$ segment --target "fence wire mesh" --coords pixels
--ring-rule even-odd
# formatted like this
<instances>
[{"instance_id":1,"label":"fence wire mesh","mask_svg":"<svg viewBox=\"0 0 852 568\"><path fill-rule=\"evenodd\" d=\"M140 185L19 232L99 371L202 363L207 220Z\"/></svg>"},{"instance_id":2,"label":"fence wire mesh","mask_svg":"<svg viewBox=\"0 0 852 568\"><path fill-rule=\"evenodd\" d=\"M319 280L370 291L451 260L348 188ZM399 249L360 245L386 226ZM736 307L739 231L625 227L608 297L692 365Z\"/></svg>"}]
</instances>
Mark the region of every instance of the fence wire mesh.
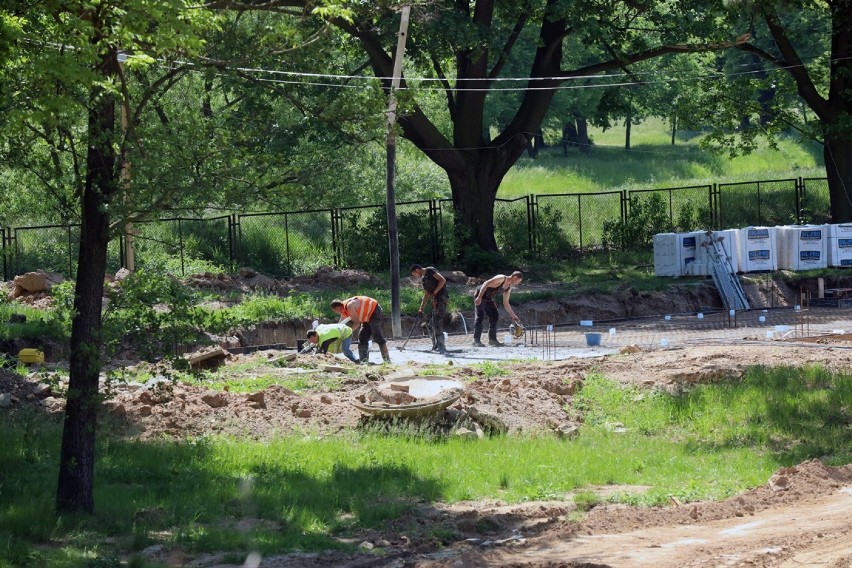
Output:
<instances>
[{"instance_id":1,"label":"fence wire mesh","mask_svg":"<svg viewBox=\"0 0 852 568\"><path fill-rule=\"evenodd\" d=\"M827 178L803 178L801 185L801 194L799 214L800 219L799 222L805 224L819 224L831 222L831 213L828 182Z\"/></svg>"},{"instance_id":2,"label":"fence wire mesh","mask_svg":"<svg viewBox=\"0 0 852 568\"><path fill-rule=\"evenodd\" d=\"M798 180L794 179L717 184L718 195L719 228L774 225L784 225L798 222L798 203L797 194Z\"/></svg>"},{"instance_id":3,"label":"fence wire mesh","mask_svg":"<svg viewBox=\"0 0 852 568\"><path fill-rule=\"evenodd\" d=\"M831 219L827 179L823 178L759 181L660 189L542 195L496 200L493 208L495 236L499 249L510 258L539 258L560 259L601 249L623 249L645 244L655 232L799 223L823 223ZM275 277L309 274L324 264L381 271L389 265L387 218L384 204L348 208L268 213L255 213L205 218L174 218L137 223L133 226L135 255L137 266L162 266L172 273L183 275L198 272L231 270L245 265ZM467 229L457 221L451 198L397 203L396 207L401 266L413 263L436 263L457 257ZM49 225L2 229L3 268L5 279L32 270L50 270L73 278L79 249L79 225ZM112 273L124 263L122 237L110 242L108 268Z\"/></svg>"}]
</instances>

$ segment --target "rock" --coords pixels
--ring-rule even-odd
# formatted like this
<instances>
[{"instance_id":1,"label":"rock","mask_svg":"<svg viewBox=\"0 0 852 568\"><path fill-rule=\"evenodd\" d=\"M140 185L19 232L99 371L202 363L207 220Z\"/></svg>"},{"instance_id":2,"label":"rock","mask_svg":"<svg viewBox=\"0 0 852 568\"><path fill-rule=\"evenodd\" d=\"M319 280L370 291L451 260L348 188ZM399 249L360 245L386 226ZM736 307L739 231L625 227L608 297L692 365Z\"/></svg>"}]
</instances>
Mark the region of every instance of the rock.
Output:
<instances>
[{"instance_id":1,"label":"rock","mask_svg":"<svg viewBox=\"0 0 852 568\"><path fill-rule=\"evenodd\" d=\"M389 388L392 390L405 393L409 393L410 388L409 385L399 384L394 384L391 384Z\"/></svg>"},{"instance_id":2,"label":"rock","mask_svg":"<svg viewBox=\"0 0 852 568\"><path fill-rule=\"evenodd\" d=\"M295 415L300 418L310 418L312 415L312 411L308 409L299 409L296 413Z\"/></svg>"},{"instance_id":3,"label":"rock","mask_svg":"<svg viewBox=\"0 0 852 568\"><path fill-rule=\"evenodd\" d=\"M32 272L14 277L13 286L12 297L17 298L28 293L47 291L48 288L47 281L43 272Z\"/></svg>"},{"instance_id":4,"label":"rock","mask_svg":"<svg viewBox=\"0 0 852 568\"><path fill-rule=\"evenodd\" d=\"M566 383L564 378L563 380L551 380L542 382L541 387L545 390L554 394L566 396L567 395L574 395L579 389L581 382L576 380Z\"/></svg>"},{"instance_id":5,"label":"rock","mask_svg":"<svg viewBox=\"0 0 852 568\"><path fill-rule=\"evenodd\" d=\"M325 395L321 395L320 400L321 403L326 404L331 404L333 401L331 397L327 395L323 394Z\"/></svg>"},{"instance_id":6,"label":"rock","mask_svg":"<svg viewBox=\"0 0 852 568\"><path fill-rule=\"evenodd\" d=\"M259 391L261 392L252 393L246 396L248 401L265 405L265 395L263 391Z\"/></svg>"},{"instance_id":7,"label":"rock","mask_svg":"<svg viewBox=\"0 0 852 568\"><path fill-rule=\"evenodd\" d=\"M467 284L468 280L468 276L464 272L460 271L447 271L445 272L441 272L441 275L448 281L453 283L462 284Z\"/></svg>"},{"instance_id":8,"label":"rock","mask_svg":"<svg viewBox=\"0 0 852 568\"><path fill-rule=\"evenodd\" d=\"M189 363L191 369L205 369L214 368L224 363L225 359L231 355L219 345L212 348L207 348L185 356Z\"/></svg>"},{"instance_id":9,"label":"rock","mask_svg":"<svg viewBox=\"0 0 852 568\"><path fill-rule=\"evenodd\" d=\"M346 368L342 366L336 365L324 365L322 368L323 371L330 372L345 372Z\"/></svg>"},{"instance_id":10,"label":"rock","mask_svg":"<svg viewBox=\"0 0 852 568\"><path fill-rule=\"evenodd\" d=\"M573 424L563 424L557 427L556 432L560 438L571 439L575 438L579 436L580 430L578 426Z\"/></svg>"},{"instance_id":11,"label":"rock","mask_svg":"<svg viewBox=\"0 0 852 568\"><path fill-rule=\"evenodd\" d=\"M34 387L32 392L37 396L45 394L49 394L51 391L51 386L43 383L39 383Z\"/></svg>"},{"instance_id":12,"label":"rock","mask_svg":"<svg viewBox=\"0 0 852 568\"><path fill-rule=\"evenodd\" d=\"M373 543L371 543L368 541L364 541L359 544L359 548L367 550L372 550L374 547Z\"/></svg>"},{"instance_id":13,"label":"rock","mask_svg":"<svg viewBox=\"0 0 852 568\"><path fill-rule=\"evenodd\" d=\"M453 431L453 435L464 438L469 439L478 439L477 433L467 428L460 427Z\"/></svg>"},{"instance_id":14,"label":"rock","mask_svg":"<svg viewBox=\"0 0 852 568\"><path fill-rule=\"evenodd\" d=\"M774 491L784 491L789 489L789 478L784 475L774 475L769 482L770 488Z\"/></svg>"},{"instance_id":15,"label":"rock","mask_svg":"<svg viewBox=\"0 0 852 568\"><path fill-rule=\"evenodd\" d=\"M257 274L246 281L246 283L249 288L253 290L272 290L277 286L277 282L273 279L267 276L260 274Z\"/></svg>"},{"instance_id":16,"label":"rock","mask_svg":"<svg viewBox=\"0 0 852 568\"><path fill-rule=\"evenodd\" d=\"M0 393L0 408L4 408L9 407L12 405L12 398L10 394L6 393Z\"/></svg>"},{"instance_id":17,"label":"rock","mask_svg":"<svg viewBox=\"0 0 852 568\"><path fill-rule=\"evenodd\" d=\"M629 354L641 352L644 350L636 343L622 347L619 351L619 354Z\"/></svg>"},{"instance_id":18,"label":"rock","mask_svg":"<svg viewBox=\"0 0 852 568\"><path fill-rule=\"evenodd\" d=\"M139 408L138 412L141 417L147 417L151 415L152 413L152 407L148 405L144 405Z\"/></svg>"},{"instance_id":19,"label":"rock","mask_svg":"<svg viewBox=\"0 0 852 568\"><path fill-rule=\"evenodd\" d=\"M105 402L104 407L108 413L118 418L122 419L126 418L127 412L126 408L123 404L111 402Z\"/></svg>"},{"instance_id":20,"label":"rock","mask_svg":"<svg viewBox=\"0 0 852 568\"><path fill-rule=\"evenodd\" d=\"M132 274L131 271L124 267L123 267L117 271L114 277L115 282L120 282L125 280Z\"/></svg>"},{"instance_id":21,"label":"rock","mask_svg":"<svg viewBox=\"0 0 852 568\"><path fill-rule=\"evenodd\" d=\"M246 278L251 278L255 277L258 273L254 269L246 267L241 267L238 272L241 277Z\"/></svg>"},{"instance_id":22,"label":"rock","mask_svg":"<svg viewBox=\"0 0 852 568\"><path fill-rule=\"evenodd\" d=\"M227 406L228 402L224 395L216 393L218 394L208 394L201 397L202 401L209 405L210 407L215 408L219 408Z\"/></svg>"}]
</instances>

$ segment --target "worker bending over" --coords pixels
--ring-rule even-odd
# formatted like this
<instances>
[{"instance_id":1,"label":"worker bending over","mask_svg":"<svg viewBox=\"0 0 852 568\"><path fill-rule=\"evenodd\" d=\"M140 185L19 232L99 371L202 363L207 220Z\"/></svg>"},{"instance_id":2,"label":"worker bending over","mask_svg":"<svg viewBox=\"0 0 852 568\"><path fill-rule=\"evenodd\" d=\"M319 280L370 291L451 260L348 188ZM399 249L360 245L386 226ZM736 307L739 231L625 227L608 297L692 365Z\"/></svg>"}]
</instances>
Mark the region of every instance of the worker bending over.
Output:
<instances>
[{"instance_id":1,"label":"worker bending over","mask_svg":"<svg viewBox=\"0 0 852 568\"><path fill-rule=\"evenodd\" d=\"M355 296L344 300L335 299L331 303L332 310L341 315L341 323L348 319L352 324L353 329L360 326L358 334L358 345L359 357L362 364L369 363L369 342L371 338L379 347L384 363L391 363L390 358L383 332L383 311L377 300L366 296Z\"/></svg>"},{"instance_id":2,"label":"worker bending over","mask_svg":"<svg viewBox=\"0 0 852 568\"><path fill-rule=\"evenodd\" d=\"M499 315L494 297L502 293L503 297L503 305L513 322L519 323L519 319L514 312L509 302L512 289L523 281L523 275L519 270L508 276L499 274L489 279L476 289L474 296L475 312L473 346L484 346L481 341L484 315L488 315L489 323L488 344L492 346L500 346L504 345L497 340L497 324Z\"/></svg>"}]
</instances>

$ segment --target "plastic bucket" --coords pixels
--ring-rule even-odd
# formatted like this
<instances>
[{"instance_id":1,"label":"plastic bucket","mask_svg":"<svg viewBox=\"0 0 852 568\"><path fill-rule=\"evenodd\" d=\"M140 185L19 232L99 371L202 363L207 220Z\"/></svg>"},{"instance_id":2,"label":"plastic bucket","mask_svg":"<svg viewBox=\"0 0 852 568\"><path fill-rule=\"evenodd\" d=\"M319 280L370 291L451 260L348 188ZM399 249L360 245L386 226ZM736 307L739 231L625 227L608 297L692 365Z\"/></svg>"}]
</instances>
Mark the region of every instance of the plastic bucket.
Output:
<instances>
[{"instance_id":1,"label":"plastic bucket","mask_svg":"<svg viewBox=\"0 0 852 568\"><path fill-rule=\"evenodd\" d=\"M601 343L601 333L586 333L585 336L587 346L599 346Z\"/></svg>"}]
</instances>

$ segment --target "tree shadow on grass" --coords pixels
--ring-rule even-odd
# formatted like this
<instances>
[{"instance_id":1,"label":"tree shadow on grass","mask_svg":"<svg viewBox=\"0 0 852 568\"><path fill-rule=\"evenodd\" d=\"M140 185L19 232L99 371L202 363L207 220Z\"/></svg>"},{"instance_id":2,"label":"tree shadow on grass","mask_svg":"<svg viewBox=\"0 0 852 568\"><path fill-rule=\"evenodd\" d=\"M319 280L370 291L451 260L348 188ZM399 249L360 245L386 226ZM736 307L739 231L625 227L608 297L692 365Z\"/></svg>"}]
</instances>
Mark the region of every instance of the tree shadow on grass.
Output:
<instances>
[{"instance_id":1,"label":"tree shadow on grass","mask_svg":"<svg viewBox=\"0 0 852 568\"><path fill-rule=\"evenodd\" d=\"M127 441L104 434L99 437L95 477L95 515L57 516L53 511L58 454L46 448L58 448L62 430L56 423L16 422L0 416L7 446L0 454L3 460L0 499L0 532L7 546L0 548L0 558L11 556L25 563L37 557L65 558L69 545L108 557L129 557L156 544L191 552L232 551L235 557L254 550L265 556L295 551L353 550L367 533L441 498L444 489L439 481L425 477L403 465L367 458L345 462L330 455L337 447L327 448L317 463L302 451L289 454L287 442L278 441L269 445L205 439L182 441Z\"/></svg>"}]
</instances>

